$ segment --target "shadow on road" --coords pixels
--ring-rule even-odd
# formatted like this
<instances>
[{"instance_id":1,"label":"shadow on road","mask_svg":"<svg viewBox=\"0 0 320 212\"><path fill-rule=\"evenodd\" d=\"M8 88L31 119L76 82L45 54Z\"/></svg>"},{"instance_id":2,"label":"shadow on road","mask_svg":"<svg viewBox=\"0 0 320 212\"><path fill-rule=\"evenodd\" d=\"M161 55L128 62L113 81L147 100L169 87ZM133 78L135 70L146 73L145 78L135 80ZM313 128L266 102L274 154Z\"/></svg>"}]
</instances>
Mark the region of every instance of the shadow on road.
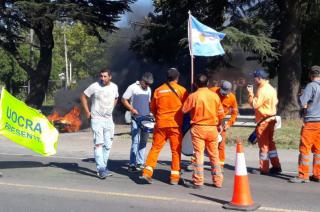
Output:
<instances>
[{"instance_id":1,"label":"shadow on road","mask_svg":"<svg viewBox=\"0 0 320 212\"><path fill-rule=\"evenodd\" d=\"M51 162L47 165L50 167L55 167L63 169L69 171L77 173L88 176L94 177L98 178L97 177L96 171L94 171L88 168L79 166L77 163L65 163Z\"/></svg>"},{"instance_id":2,"label":"shadow on road","mask_svg":"<svg viewBox=\"0 0 320 212\"><path fill-rule=\"evenodd\" d=\"M227 201L214 198L201 195L192 193L190 193L191 195L199 197L204 199L218 203L223 205L230 202Z\"/></svg>"},{"instance_id":3,"label":"shadow on road","mask_svg":"<svg viewBox=\"0 0 320 212\"><path fill-rule=\"evenodd\" d=\"M48 165L40 162L28 161L0 161L0 168L3 169L8 169L25 168L30 168L43 167L47 167Z\"/></svg>"}]
</instances>

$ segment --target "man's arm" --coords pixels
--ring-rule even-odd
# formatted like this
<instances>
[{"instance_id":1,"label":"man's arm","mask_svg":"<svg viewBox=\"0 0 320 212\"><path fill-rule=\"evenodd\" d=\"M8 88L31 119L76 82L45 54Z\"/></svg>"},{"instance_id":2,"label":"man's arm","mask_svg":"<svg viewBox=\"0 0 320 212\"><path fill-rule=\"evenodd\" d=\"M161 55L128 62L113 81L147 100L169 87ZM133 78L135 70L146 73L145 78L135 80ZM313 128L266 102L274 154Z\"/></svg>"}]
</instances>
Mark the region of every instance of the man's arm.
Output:
<instances>
[{"instance_id":1,"label":"man's arm","mask_svg":"<svg viewBox=\"0 0 320 212\"><path fill-rule=\"evenodd\" d=\"M308 84L304 90L302 94L299 98L299 101L300 107L305 109L306 107L307 109L308 103L312 98L312 85L310 84Z\"/></svg>"},{"instance_id":2,"label":"man's arm","mask_svg":"<svg viewBox=\"0 0 320 212\"><path fill-rule=\"evenodd\" d=\"M126 109L127 109L134 115L138 115L139 114L137 110L129 103L128 99L122 98L121 100Z\"/></svg>"},{"instance_id":3,"label":"man's arm","mask_svg":"<svg viewBox=\"0 0 320 212\"><path fill-rule=\"evenodd\" d=\"M118 98L115 98L114 103L114 105L115 107L118 101Z\"/></svg>"},{"instance_id":4,"label":"man's arm","mask_svg":"<svg viewBox=\"0 0 320 212\"><path fill-rule=\"evenodd\" d=\"M264 99L264 95L266 94L264 94L258 90L257 91L256 96L254 96L253 89L251 89L247 88L248 92L248 103L255 109L259 108L263 104L265 100Z\"/></svg>"},{"instance_id":5,"label":"man's arm","mask_svg":"<svg viewBox=\"0 0 320 212\"><path fill-rule=\"evenodd\" d=\"M238 107L237 102L235 97L232 98L232 103L230 108L228 109L231 110L231 115L230 119L226 122L224 126L224 130L226 130L234 124L237 118L238 112Z\"/></svg>"},{"instance_id":6,"label":"man's arm","mask_svg":"<svg viewBox=\"0 0 320 212\"><path fill-rule=\"evenodd\" d=\"M88 102L87 97L83 92L80 97L81 102L83 107L84 108L87 119L89 119L91 116L91 111L90 113Z\"/></svg>"}]
</instances>

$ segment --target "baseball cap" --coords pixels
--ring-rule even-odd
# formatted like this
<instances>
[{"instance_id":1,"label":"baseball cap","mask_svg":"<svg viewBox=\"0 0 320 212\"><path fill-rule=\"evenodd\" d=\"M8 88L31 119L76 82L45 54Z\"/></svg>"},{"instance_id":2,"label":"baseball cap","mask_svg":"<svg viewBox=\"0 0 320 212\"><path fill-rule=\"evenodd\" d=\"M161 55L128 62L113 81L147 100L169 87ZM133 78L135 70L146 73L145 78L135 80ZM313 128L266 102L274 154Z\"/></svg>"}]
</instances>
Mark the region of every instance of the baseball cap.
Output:
<instances>
[{"instance_id":1,"label":"baseball cap","mask_svg":"<svg viewBox=\"0 0 320 212\"><path fill-rule=\"evenodd\" d=\"M223 81L221 86L220 87L220 93L224 95L228 95L232 90L232 84L228 81Z\"/></svg>"},{"instance_id":2,"label":"baseball cap","mask_svg":"<svg viewBox=\"0 0 320 212\"><path fill-rule=\"evenodd\" d=\"M263 79L267 79L269 77L269 73L262 69L258 69L256 70L251 74L255 77L259 77Z\"/></svg>"},{"instance_id":3,"label":"baseball cap","mask_svg":"<svg viewBox=\"0 0 320 212\"><path fill-rule=\"evenodd\" d=\"M316 66L312 66L310 71L310 75L311 74L319 75L320 73L320 66L314 65Z\"/></svg>"},{"instance_id":4,"label":"baseball cap","mask_svg":"<svg viewBox=\"0 0 320 212\"><path fill-rule=\"evenodd\" d=\"M143 80L146 84L151 85L153 82L154 81L153 76L151 72L145 72L142 76L141 80Z\"/></svg>"}]
</instances>

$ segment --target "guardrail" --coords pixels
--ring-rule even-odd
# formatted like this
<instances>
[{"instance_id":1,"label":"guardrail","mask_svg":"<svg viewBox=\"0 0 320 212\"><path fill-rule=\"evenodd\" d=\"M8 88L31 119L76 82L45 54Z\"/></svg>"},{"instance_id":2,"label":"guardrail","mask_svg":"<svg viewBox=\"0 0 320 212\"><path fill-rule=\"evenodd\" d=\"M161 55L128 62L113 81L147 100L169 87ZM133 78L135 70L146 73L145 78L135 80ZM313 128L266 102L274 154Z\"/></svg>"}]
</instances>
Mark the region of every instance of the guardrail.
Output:
<instances>
[{"instance_id":1,"label":"guardrail","mask_svg":"<svg viewBox=\"0 0 320 212\"><path fill-rule=\"evenodd\" d=\"M238 127L256 127L255 116L242 115L238 115L237 118L237 119L233 126ZM227 120L230 119L231 116L229 115L227 115L225 119Z\"/></svg>"},{"instance_id":2,"label":"guardrail","mask_svg":"<svg viewBox=\"0 0 320 212\"><path fill-rule=\"evenodd\" d=\"M238 127L256 127L255 116L242 115L238 115L237 118L237 119L233 126ZM281 118L280 116L276 116L276 122L275 129L277 129L281 128ZM227 115L225 119L226 120L227 120L232 116L228 115Z\"/></svg>"}]
</instances>

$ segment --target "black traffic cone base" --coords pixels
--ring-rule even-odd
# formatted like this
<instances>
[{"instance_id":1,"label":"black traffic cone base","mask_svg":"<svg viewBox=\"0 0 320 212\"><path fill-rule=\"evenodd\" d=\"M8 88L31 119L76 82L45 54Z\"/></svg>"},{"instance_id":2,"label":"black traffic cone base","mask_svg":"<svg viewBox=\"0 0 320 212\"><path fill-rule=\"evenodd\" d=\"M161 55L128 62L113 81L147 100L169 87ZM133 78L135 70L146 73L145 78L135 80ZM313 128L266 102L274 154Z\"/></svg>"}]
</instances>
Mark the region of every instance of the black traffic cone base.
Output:
<instances>
[{"instance_id":1,"label":"black traffic cone base","mask_svg":"<svg viewBox=\"0 0 320 212\"><path fill-rule=\"evenodd\" d=\"M235 205L230 202L231 203L224 204L223 207L225 209L231 210L244 211L255 211L262 206L260 204L256 204L254 203L253 205L245 206Z\"/></svg>"}]
</instances>

